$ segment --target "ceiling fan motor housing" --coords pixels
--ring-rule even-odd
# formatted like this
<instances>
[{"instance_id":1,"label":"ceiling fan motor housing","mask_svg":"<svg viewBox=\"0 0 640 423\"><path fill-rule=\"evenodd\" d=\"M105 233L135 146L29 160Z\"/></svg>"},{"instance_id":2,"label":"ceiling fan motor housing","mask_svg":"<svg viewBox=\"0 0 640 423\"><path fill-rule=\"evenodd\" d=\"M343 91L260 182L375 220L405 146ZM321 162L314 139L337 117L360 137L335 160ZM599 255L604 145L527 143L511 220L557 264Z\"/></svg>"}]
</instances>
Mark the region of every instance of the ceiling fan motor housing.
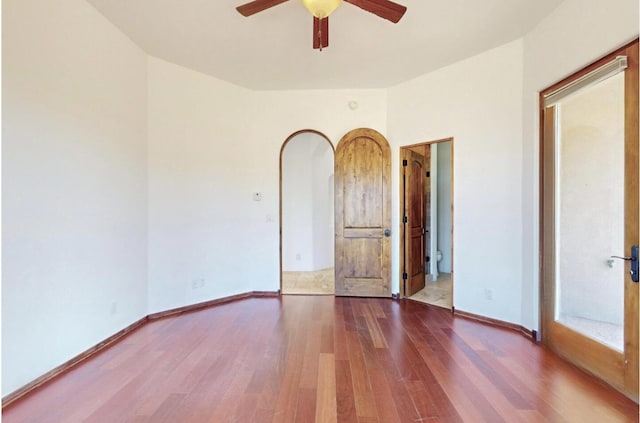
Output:
<instances>
[{"instance_id":1,"label":"ceiling fan motor housing","mask_svg":"<svg viewBox=\"0 0 640 423\"><path fill-rule=\"evenodd\" d=\"M343 0L301 0L302 4L306 7L313 16L322 19L327 17L335 10L339 7Z\"/></svg>"}]
</instances>

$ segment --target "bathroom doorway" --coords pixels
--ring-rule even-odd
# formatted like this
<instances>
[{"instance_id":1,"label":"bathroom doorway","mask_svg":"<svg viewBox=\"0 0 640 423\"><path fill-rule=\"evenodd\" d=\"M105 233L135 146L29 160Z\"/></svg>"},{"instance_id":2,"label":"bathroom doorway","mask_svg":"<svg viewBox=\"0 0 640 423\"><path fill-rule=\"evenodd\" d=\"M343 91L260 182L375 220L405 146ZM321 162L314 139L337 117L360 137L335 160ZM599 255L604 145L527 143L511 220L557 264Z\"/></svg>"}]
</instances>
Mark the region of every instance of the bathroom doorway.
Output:
<instances>
[{"instance_id":1,"label":"bathroom doorway","mask_svg":"<svg viewBox=\"0 0 640 423\"><path fill-rule=\"evenodd\" d=\"M334 147L325 135L313 130L303 130L292 134L283 144L280 155L280 250L281 294L316 295L333 295L335 291L334 260Z\"/></svg>"},{"instance_id":2,"label":"bathroom doorway","mask_svg":"<svg viewBox=\"0 0 640 423\"><path fill-rule=\"evenodd\" d=\"M401 292L403 297L433 305L451 309L453 304L453 137L420 144L401 147L400 185L400 218L400 270Z\"/></svg>"}]
</instances>

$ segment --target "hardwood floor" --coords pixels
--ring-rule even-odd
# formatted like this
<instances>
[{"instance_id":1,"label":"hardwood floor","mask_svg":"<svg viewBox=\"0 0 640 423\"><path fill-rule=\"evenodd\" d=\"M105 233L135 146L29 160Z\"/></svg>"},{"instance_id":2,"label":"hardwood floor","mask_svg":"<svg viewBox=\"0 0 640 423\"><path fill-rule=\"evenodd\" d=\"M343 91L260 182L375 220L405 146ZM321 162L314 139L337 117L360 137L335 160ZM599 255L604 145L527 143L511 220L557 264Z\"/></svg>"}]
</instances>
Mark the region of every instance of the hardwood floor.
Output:
<instances>
[{"instance_id":1,"label":"hardwood floor","mask_svg":"<svg viewBox=\"0 0 640 423\"><path fill-rule=\"evenodd\" d=\"M339 298L323 296L287 296L246 299L175 317L153 321L95 357L3 410L3 422L353 422L623 422L637 422L639 406L516 333L452 316L448 310L406 300Z\"/></svg>"}]
</instances>

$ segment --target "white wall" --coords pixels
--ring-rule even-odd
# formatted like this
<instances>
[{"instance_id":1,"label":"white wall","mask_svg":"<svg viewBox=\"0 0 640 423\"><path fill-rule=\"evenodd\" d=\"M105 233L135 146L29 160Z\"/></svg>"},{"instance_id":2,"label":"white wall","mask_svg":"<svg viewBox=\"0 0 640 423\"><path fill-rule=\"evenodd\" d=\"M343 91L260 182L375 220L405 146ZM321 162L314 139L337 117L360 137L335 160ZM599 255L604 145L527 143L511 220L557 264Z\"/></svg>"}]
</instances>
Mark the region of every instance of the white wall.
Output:
<instances>
[{"instance_id":1,"label":"white wall","mask_svg":"<svg viewBox=\"0 0 640 423\"><path fill-rule=\"evenodd\" d=\"M524 53L523 104L521 108L523 119L522 206L522 275L521 322L525 327L539 329L539 279L538 265L539 241L538 237L539 223L539 199L538 195L539 165L539 127L538 98L539 92L634 38L638 36L638 0L614 0L605 2L597 0L565 0L559 7L524 37Z\"/></svg>"},{"instance_id":2,"label":"white wall","mask_svg":"<svg viewBox=\"0 0 640 423\"><path fill-rule=\"evenodd\" d=\"M303 133L290 140L285 147L282 156L282 271L313 271L313 191L312 187L313 179L312 152L321 142L325 142L319 135L312 133Z\"/></svg>"},{"instance_id":3,"label":"white wall","mask_svg":"<svg viewBox=\"0 0 640 423\"><path fill-rule=\"evenodd\" d=\"M321 136L312 132L303 132L289 141L285 147L282 156L282 263L283 271L315 271L333 267L334 257L334 247L333 212L333 187L329 188L334 169L334 156L332 146Z\"/></svg>"},{"instance_id":4,"label":"white wall","mask_svg":"<svg viewBox=\"0 0 640 423\"><path fill-rule=\"evenodd\" d=\"M519 322L521 318L522 238L521 204L522 70L522 41L515 41L390 89L388 107L388 138L393 144L393 221L398 223L398 146L451 137L455 138L454 198L454 259L455 265L454 306L458 309L510 322ZM396 237L393 241L394 293L398 290L398 242ZM493 290L493 300L485 299L485 289Z\"/></svg>"},{"instance_id":5,"label":"white wall","mask_svg":"<svg viewBox=\"0 0 640 423\"><path fill-rule=\"evenodd\" d=\"M315 133L306 132L298 135L289 141L285 147L282 156L282 261L283 271L309 271L318 270L316 263L316 249L320 249L325 246L315 235L319 228L316 217L321 208L327 214L326 197L324 204L317 204L320 196L327 189L319 185L318 181L321 162L326 165L324 173L333 172L333 160L329 163L323 162L317 152L321 149L332 151L331 147L324 138ZM329 228L324 227L326 233Z\"/></svg>"},{"instance_id":6,"label":"white wall","mask_svg":"<svg viewBox=\"0 0 640 423\"><path fill-rule=\"evenodd\" d=\"M6 395L106 338L147 314L146 293L146 55L83 0L63 0L52 2L33 0L3 0L3 68L2 193L3 197L2 300L2 396Z\"/></svg>"},{"instance_id":7,"label":"white wall","mask_svg":"<svg viewBox=\"0 0 640 423\"><path fill-rule=\"evenodd\" d=\"M437 171L438 165L438 152L439 146L437 142L430 145L430 164L429 168L431 171L429 180L430 184L430 196L429 201L430 211L429 215L430 221L429 223L430 227L429 247L428 248L430 252L430 272L432 280L436 280L439 276L439 271L437 257L439 233L438 219L439 207L438 209L439 200L438 196L439 192L438 187L438 182L439 176Z\"/></svg>"},{"instance_id":8,"label":"white wall","mask_svg":"<svg viewBox=\"0 0 640 423\"><path fill-rule=\"evenodd\" d=\"M313 254L314 270L322 270L334 267L334 247L335 243L334 232L334 152L329 144L324 140L313 152L312 163L313 173L311 190L313 191L312 204L313 238Z\"/></svg>"},{"instance_id":9,"label":"white wall","mask_svg":"<svg viewBox=\"0 0 640 423\"><path fill-rule=\"evenodd\" d=\"M385 90L254 92L151 57L149 64L149 309L151 313L211 299L254 290L279 290L279 233L278 229L279 201L279 154L282 144L292 133L304 129L315 129L327 135L335 145L343 134L356 127L365 126L384 132L386 128L386 97ZM252 192L262 192L262 202L252 202ZM349 109L348 102L354 100L360 103L356 110Z\"/></svg>"},{"instance_id":10,"label":"white wall","mask_svg":"<svg viewBox=\"0 0 640 423\"><path fill-rule=\"evenodd\" d=\"M265 277L264 269L271 264L264 257L264 245L275 239L271 229L277 227L277 210L264 210L269 197L258 176L267 159L259 144L248 144L252 95L250 91L213 78L151 57L148 62L148 80L149 236L149 313L156 312L216 298L253 290L257 279ZM252 192L263 192L263 202L253 202ZM271 222L266 221L266 213L271 213Z\"/></svg>"},{"instance_id":11,"label":"white wall","mask_svg":"<svg viewBox=\"0 0 640 423\"><path fill-rule=\"evenodd\" d=\"M438 219L438 249L442 254L442 259L438 265L439 272L444 273L451 273L452 269L451 252L451 242L452 238L451 225L452 224L451 215L451 142L437 143L437 182L438 186L437 203L438 211L437 215Z\"/></svg>"}]
</instances>

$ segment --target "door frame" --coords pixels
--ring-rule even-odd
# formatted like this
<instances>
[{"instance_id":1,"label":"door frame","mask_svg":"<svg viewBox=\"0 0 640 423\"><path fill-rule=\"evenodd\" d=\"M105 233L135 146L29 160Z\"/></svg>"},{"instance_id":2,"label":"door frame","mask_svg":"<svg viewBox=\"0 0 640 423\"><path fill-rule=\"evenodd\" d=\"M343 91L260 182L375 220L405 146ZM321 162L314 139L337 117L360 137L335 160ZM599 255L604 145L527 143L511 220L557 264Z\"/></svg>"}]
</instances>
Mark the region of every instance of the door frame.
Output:
<instances>
[{"instance_id":1,"label":"door frame","mask_svg":"<svg viewBox=\"0 0 640 423\"><path fill-rule=\"evenodd\" d=\"M286 138L281 147L279 155L279 272L280 280L278 294L282 294L283 276L283 259L282 255L283 249L283 204L282 200L283 198L283 182L282 167L283 165L282 160L284 151L289 142L298 136L305 133L309 133L317 135L325 139L333 151L334 165L335 167L335 147L328 137L326 135L319 131L311 129L302 129L293 133Z\"/></svg>"},{"instance_id":2,"label":"door frame","mask_svg":"<svg viewBox=\"0 0 640 423\"><path fill-rule=\"evenodd\" d=\"M635 166L628 167L625 171L625 184L629 184L638 190L638 156L629 155L633 142L638 143L638 38L540 92L539 103L540 120L539 133L539 264L540 326L542 342L559 355L602 380L638 403L638 384L630 379L629 375L638 373L638 325L637 318L638 296L638 284L634 284L625 276L625 351L620 354L608 350L596 358L586 345L579 356L566 353L563 348L554 345L550 338L550 332L554 332L555 292L555 232L553 228L555 220L555 139L555 123L552 108L545 107L545 96L573 82L608 63L618 55L627 55L630 64L625 73L625 151L627 163L635 160ZM572 342L579 342L596 347L596 341L582 341L583 337L568 329L560 328L558 333ZM629 201L625 206L625 220L638 215L638 201ZM628 367L621 377L613 370L601 363L620 361L618 367ZM636 319L631 326L627 325L627 317L635 306ZM628 231L625 237L625 254L629 253L632 240L628 239ZM587 360L596 361L595 367L587 368ZM635 341L628 337L632 333L636 334ZM630 232L638 232L637 227Z\"/></svg>"},{"instance_id":3,"label":"door frame","mask_svg":"<svg viewBox=\"0 0 640 423\"><path fill-rule=\"evenodd\" d=\"M451 309L453 309L454 299L454 271L455 267L454 258L454 227L455 223L454 214L454 200L455 196L454 167L455 148L454 136L440 139L408 145L400 146L400 150L407 149L415 151L420 147L424 147L440 143L451 142L451 232L451 265L452 269L451 278ZM404 192L403 179L402 155L400 151L399 159L399 233L399 298L408 298L405 294L403 279L403 274L405 271L405 262L404 258L406 257L405 244L406 240L403 220L405 203L403 199ZM426 219L427 213L424 214Z\"/></svg>"}]
</instances>

